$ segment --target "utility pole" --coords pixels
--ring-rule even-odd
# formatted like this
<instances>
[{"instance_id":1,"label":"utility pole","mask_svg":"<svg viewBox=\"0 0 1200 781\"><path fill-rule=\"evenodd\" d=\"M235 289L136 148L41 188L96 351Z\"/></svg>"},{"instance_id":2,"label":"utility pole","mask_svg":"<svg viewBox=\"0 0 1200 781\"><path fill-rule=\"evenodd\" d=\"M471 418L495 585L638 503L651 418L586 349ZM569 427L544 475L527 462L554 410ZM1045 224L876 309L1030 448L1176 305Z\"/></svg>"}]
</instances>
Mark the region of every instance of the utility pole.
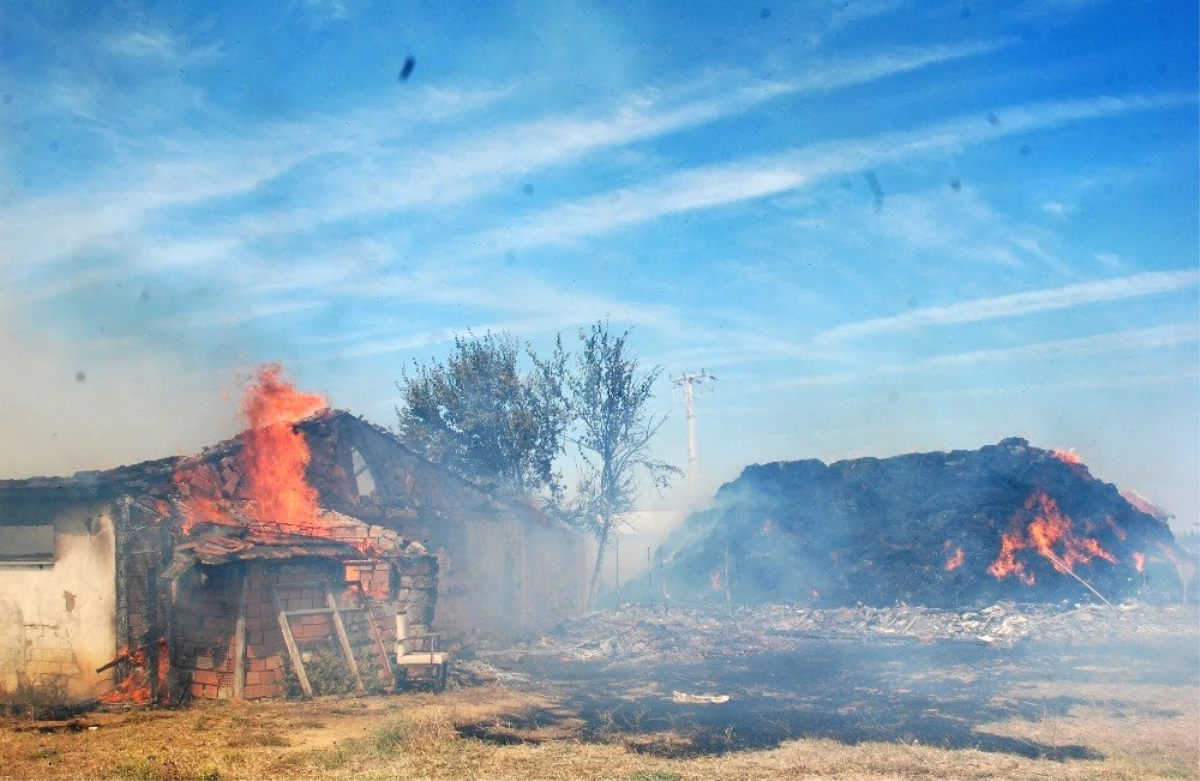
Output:
<instances>
[{"instance_id":1,"label":"utility pole","mask_svg":"<svg viewBox=\"0 0 1200 781\"><path fill-rule=\"evenodd\" d=\"M683 398L686 410L688 433L688 466L687 475L689 491L689 501L694 502L696 498L697 466L698 458L697 454L694 397L694 384L707 382L711 383L717 379L704 368L699 374L686 372L670 379L682 388Z\"/></svg>"}]
</instances>

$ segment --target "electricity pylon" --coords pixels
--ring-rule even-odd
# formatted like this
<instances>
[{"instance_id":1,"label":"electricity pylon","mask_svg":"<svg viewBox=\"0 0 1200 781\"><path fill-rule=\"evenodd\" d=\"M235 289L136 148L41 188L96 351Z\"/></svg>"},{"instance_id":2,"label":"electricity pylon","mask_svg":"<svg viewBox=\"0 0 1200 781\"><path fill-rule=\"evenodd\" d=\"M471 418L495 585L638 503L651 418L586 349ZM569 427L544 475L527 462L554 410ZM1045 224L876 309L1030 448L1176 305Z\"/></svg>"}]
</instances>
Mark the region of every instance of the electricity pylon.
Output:
<instances>
[{"instance_id":1,"label":"electricity pylon","mask_svg":"<svg viewBox=\"0 0 1200 781\"><path fill-rule=\"evenodd\" d=\"M696 429L694 399L694 387L695 383L714 382L716 377L703 368L700 373L683 372L677 377L670 378L674 383L682 388L687 417L688 445L688 464L687 475L689 491L689 501L694 503L696 496L697 470L698 472L697 460Z\"/></svg>"}]
</instances>

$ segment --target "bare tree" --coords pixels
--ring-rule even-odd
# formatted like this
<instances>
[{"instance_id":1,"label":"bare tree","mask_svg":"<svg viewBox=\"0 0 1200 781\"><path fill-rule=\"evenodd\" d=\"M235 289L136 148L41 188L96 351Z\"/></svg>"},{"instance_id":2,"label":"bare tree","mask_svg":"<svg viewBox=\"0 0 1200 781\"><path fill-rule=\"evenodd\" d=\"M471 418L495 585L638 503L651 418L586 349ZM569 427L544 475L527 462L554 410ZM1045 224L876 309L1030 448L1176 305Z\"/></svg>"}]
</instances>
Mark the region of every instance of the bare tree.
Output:
<instances>
[{"instance_id":1,"label":"bare tree","mask_svg":"<svg viewBox=\"0 0 1200 781\"><path fill-rule=\"evenodd\" d=\"M642 371L637 360L627 353L628 330L614 335L607 321L598 321L587 331L580 330L581 350L575 356L576 369L566 379L578 436L574 439L581 459L575 514L598 541L598 552L588 594L588 609L593 606L597 596L605 553L615 530L628 522L636 499L639 477L647 477L656 488L667 487L672 476L681 474L679 468L652 457L650 441L666 419L665 414L655 414L647 408L653 396L653 384L661 372L661 366Z\"/></svg>"}]
</instances>

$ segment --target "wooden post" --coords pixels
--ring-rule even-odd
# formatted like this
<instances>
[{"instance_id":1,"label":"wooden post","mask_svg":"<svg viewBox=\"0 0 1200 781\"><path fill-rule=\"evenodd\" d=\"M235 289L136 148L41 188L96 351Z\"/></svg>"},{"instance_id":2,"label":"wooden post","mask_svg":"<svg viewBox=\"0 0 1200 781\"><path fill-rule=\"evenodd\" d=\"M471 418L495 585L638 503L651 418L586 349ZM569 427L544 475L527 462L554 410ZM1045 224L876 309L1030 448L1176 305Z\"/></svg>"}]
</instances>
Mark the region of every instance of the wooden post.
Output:
<instances>
[{"instance_id":1,"label":"wooden post","mask_svg":"<svg viewBox=\"0 0 1200 781\"><path fill-rule=\"evenodd\" d=\"M730 585L729 554L728 545L726 545L724 552L724 576L725 596L727 607L727 612L731 615L732 609Z\"/></svg>"},{"instance_id":2,"label":"wooden post","mask_svg":"<svg viewBox=\"0 0 1200 781\"><path fill-rule=\"evenodd\" d=\"M234 699L245 700L246 674L247 618L246 614L248 590L249 570L244 564L241 569L241 578L235 627L234 644Z\"/></svg>"},{"instance_id":3,"label":"wooden post","mask_svg":"<svg viewBox=\"0 0 1200 781\"><path fill-rule=\"evenodd\" d=\"M145 635L145 662L148 675L151 702L158 703L160 694L158 676L160 654L158 616L158 570L157 565L153 564L147 568L146 583L146 598L145 611L147 627Z\"/></svg>"},{"instance_id":4,"label":"wooden post","mask_svg":"<svg viewBox=\"0 0 1200 781\"><path fill-rule=\"evenodd\" d=\"M667 583L665 575L665 554L661 545L658 547L658 559L660 574L660 583L662 592L662 596L664 603L670 600L667 588Z\"/></svg>"},{"instance_id":5,"label":"wooden post","mask_svg":"<svg viewBox=\"0 0 1200 781\"><path fill-rule=\"evenodd\" d=\"M647 599L652 603L652 566L651 549L648 545L646 549L647 571Z\"/></svg>"},{"instance_id":6,"label":"wooden post","mask_svg":"<svg viewBox=\"0 0 1200 781\"><path fill-rule=\"evenodd\" d=\"M277 615L277 619L296 674L303 693L308 697L313 697L313 691L304 668L303 662L290 627L287 616L281 605L274 584L271 588L273 605Z\"/></svg>"},{"instance_id":7,"label":"wooden post","mask_svg":"<svg viewBox=\"0 0 1200 781\"><path fill-rule=\"evenodd\" d=\"M519 583L518 602L520 614L519 619L519 627L523 636L529 630L530 598L528 584L528 564L526 556L526 537L525 524L518 518L514 518L518 548L518 573Z\"/></svg>"},{"instance_id":8,"label":"wooden post","mask_svg":"<svg viewBox=\"0 0 1200 781\"><path fill-rule=\"evenodd\" d=\"M327 606L332 612L333 622L339 642L349 670L355 682L357 691L363 691L364 687L342 619L337 602L328 583L324 583L324 588Z\"/></svg>"},{"instance_id":9,"label":"wooden post","mask_svg":"<svg viewBox=\"0 0 1200 781\"><path fill-rule=\"evenodd\" d=\"M619 611L621 603L620 586L620 575L619 534L613 534L615 554L615 580L616 602L616 609Z\"/></svg>"}]
</instances>

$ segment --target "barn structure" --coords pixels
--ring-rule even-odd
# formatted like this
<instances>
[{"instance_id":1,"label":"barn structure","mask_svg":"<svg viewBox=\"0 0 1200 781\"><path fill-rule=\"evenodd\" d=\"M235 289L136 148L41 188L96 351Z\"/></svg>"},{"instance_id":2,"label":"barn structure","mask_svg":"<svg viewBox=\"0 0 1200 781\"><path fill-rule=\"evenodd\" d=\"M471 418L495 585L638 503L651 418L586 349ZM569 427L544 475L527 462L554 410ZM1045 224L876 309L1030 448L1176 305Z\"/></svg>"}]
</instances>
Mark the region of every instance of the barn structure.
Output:
<instances>
[{"instance_id":1,"label":"barn structure","mask_svg":"<svg viewBox=\"0 0 1200 781\"><path fill-rule=\"evenodd\" d=\"M327 646L346 660L356 687L390 687L396 682L395 649L402 640L409 652L453 648L483 636L516 639L583 610L586 540L529 506L498 499L410 451L389 432L344 411L324 410L292 425L312 452L305 477L318 496L319 512L298 525L287 518L263 518L245 488L246 433L189 457L175 457L70 477L0 480L0 687L54 686L76 700L177 701L186 697L247 699L278 696L306 676L291 660Z\"/></svg>"}]
</instances>

